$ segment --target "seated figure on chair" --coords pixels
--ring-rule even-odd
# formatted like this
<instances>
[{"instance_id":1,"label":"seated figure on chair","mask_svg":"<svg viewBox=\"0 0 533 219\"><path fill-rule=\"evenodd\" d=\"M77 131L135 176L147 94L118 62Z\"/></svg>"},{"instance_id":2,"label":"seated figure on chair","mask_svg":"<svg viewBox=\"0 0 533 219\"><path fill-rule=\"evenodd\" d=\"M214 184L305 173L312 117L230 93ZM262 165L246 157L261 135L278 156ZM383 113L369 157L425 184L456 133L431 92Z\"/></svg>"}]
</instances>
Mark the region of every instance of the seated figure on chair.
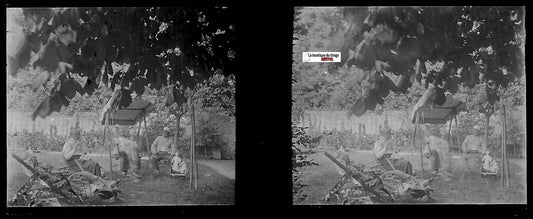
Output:
<instances>
[{"instance_id":1,"label":"seated figure on chair","mask_svg":"<svg viewBox=\"0 0 533 219\"><path fill-rule=\"evenodd\" d=\"M81 135L81 131L77 128L72 128L70 131L70 137L65 143L62 150L62 154L64 159L66 163L72 170L77 171L82 171L82 170L87 171L97 176L101 177L101 168L99 164L95 162L90 159L82 159L81 156L82 155L81 150L81 143L79 140ZM80 170L80 166L82 169Z\"/></svg>"},{"instance_id":2,"label":"seated figure on chair","mask_svg":"<svg viewBox=\"0 0 533 219\"><path fill-rule=\"evenodd\" d=\"M440 129L438 125L428 128L428 136L425 141L425 144L423 148L425 157L429 159L431 166L432 174L444 176L446 180L449 180L449 177L452 177L451 162L451 157L449 153L449 145L447 141L441 138Z\"/></svg>"},{"instance_id":3,"label":"seated figure on chair","mask_svg":"<svg viewBox=\"0 0 533 219\"><path fill-rule=\"evenodd\" d=\"M183 176L187 174L188 172L187 166L185 162L181 159L180 154L177 152L176 152L173 157L171 161L172 164L171 169L171 176Z\"/></svg>"},{"instance_id":4,"label":"seated figure on chair","mask_svg":"<svg viewBox=\"0 0 533 219\"><path fill-rule=\"evenodd\" d=\"M164 127L162 135L157 137L154 141L151 146L151 163L157 175L161 174L160 173L159 166L158 164L160 160L171 160L172 155L173 155L177 152L175 145L171 136L170 135L170 128L168 127Z\"/></svg>"},{"instance_id":5,"label":"seated figure on chair","mask_svg":"<svg viewBox=\"0 0 533 219\"><path fill-rule=\"evenodd\" d=\"M466 171L470 176L473 172L473 170L481 170L480 166L483 153L484 155L487 147L486 143L481 134L481 129L478 125L474 125L472 135L468 135L464 140L462 146L462 153L463 151L462 157L464 164L467 169ZM478 175L480 173L476 171Z\"/></svg>"},{"instance_id":6,"label":"seated figure on chair","mask_svg":"<svg viewBox=\"0 0 533 219\"><path fill-rule=\"evenodd\" d=\"M399 157L397 153L393 153L393 148L396 141L391 138L391 132L390 127L386 126L380 129L380 136L378 140L374 144L373 153L379 164L384 166L388 166L397 170L400 170L410 175L413 175L412 169L412 165L410 162Z\"/></svg>"},{"instance_id":7,"label":"seated figure on chair","mask_svg":"<svg viewBox=\"0 0 533 219\"><path fill-rule=\"evenodd\" d=\"M134 177L134 181L138 181L137 178L141 176L137 173L140 169L139 164L139 148L136 142L132 140L127 138L129 135L129 129L125 127L118 132L119 136L114 139L115 146L114 149L114 153L115 159L120 159L120 168L123 176L127 176L130 175Z\"/></svg>"},{"instance_id":8,"label":"seated figure on chair","mask_svg":"<svg viewBox=\"0 0 533 219\"><path fill-rule=\"evenodd\" d=\"M490 155L490 151L488 150L486 150L485 154L482 159L482 174L485 175L493 175L497 174L498 170L498 166L496 160L492 157Z\"/></svg>"}]
</instances>

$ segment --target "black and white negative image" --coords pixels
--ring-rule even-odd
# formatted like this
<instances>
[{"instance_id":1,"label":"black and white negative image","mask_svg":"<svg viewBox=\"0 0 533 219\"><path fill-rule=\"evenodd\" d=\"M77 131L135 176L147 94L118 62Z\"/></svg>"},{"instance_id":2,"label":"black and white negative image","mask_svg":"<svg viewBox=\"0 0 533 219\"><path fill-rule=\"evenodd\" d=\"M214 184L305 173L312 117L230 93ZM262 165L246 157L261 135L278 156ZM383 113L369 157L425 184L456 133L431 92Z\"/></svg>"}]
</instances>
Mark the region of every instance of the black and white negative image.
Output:
<instances>
[{"instance_id":1,"label":"black and white negative image","mask_svg":"<svg viewBox=\"0 0 533 219\"><path fill-rule=\"evenodd\" d=\"M214 7L176 7L6 8L7 18L6 44L7 48L6 90L7 102L7 207L185 205L234 205L235 167L235 92L236 29L231 7Z\"/></svg>"},{"instance_id":2,"label":"black and white negative image","mask_svg":"<svg viewBox=\"0 0 533 219\"><path fill-rule=\"evenodd\" d=\"M433 7L402 6L398 7L297 7L294 11L292 83L293 205L411 204L526 204L526 137L525 19L525 7L479 7L475 6Z\"/></svg>"}]
</instances>

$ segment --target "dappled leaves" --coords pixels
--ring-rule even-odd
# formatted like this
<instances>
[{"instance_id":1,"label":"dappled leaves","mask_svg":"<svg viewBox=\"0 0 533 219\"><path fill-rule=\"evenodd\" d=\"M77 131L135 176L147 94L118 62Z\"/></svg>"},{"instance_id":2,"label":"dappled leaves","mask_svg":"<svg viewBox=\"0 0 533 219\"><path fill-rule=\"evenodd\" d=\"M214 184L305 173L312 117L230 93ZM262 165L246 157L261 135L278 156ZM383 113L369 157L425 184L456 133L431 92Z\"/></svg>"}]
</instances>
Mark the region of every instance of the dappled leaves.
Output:
<instances>
[{"instance_id":1,"label":"dappled leaves","mask_svg":"<svg viewBox=\"0 0 533 219\"><path fill-rule=\"evenodd\" d=\"M477 84L490 84L493 88L504 87L524 75L524 38L525 34L524 21L524 7L484 7L474 6L452 7L381 7L330 8L317 12L317 8L305 8L296 10L295 31L295 57L301 56L301 51L312 51L314 44L319 44L318 40L328 44L327 51L341 51L343 58L342 63L350 68L354 65L366 72L372 77L361 77L357 81L365 81L371 86L344 86L344 88L357 87L356 99L352 101L350 111L356 116L385 103L384 99L392 92L408 93L411 86L426 89L431 86L436 88L431 103L438 105L444 102L446 93L456 93L461 85L472 88ZM311 67L309 63L293 64L293 70L297 76L298 85L312 81L326 70L333 75L342 68L332 69L332 65L324 66L321 62ZM339 25L334 21L325 24L319 20L333 17L345 25ZM492 92L487 103L492 104L499 100ZM323 32L330 33L329 38L321 39ZM300 93L300 86L295 86L295 94ZM307 73L316 75L303 78ZM344 95L349 99L354 99L349 95ZM315 19L315 24L308 21ZM425 69L429 65L433 69ZM389 72L393 75L382 74Z\"/></svg>"},{"instance_id":2,"label":"dappled leaves","mask_svg":"<svg viewBox=\"0 0 533 219\"><path fill-rule=\"evenodd\" d=\"M292 127L292 171L293 193L293 199L298 199L305 198L305 194L302 194L303 188L305 185L301 183L299 179L300 175L299 173L300 169L304 167L318 165L316 162L308 158L308 156L314 153L310 148L310 139L307 133L306 128L296 126L293 122Z\"/></svg>"},{"instance_id":3,"label":"dappled leaves","mask_svg":"<svg viewBox=\"0 0 533 219\"><path fill-rule=\"evenodd\" d=\"M35 78L33 85L34 89L46 84L51 78L55 84L61 84L67 77L61 75L77 74L88 78L82 89L73 89L82 94L86 93L92 95L100 83L112 89L116 86L127 88L124 95L130 91L142 96L146 85L155 90L173 84L191 88L206 81L216 70L228 75L236 72L236 49L234 45L236 38L235 16L228 7L196 8L98 8L23 8L26 29L8 32L8 37L13 42L8 50L8 73L15 75L19 66L25 66L28 62L35 68L42 68L47 72ZM62 103L74 96L68 82L64 91L50 90L50 96L58 96ZM120 65L129 64L131 68L127 71L113 71L112 62ZM35 115L45 115L50 102L45 101ZM124 97L123 106L127 103L128 98ZM56 86L57 90L62 86Z\"/></svg>"}]
</instances>

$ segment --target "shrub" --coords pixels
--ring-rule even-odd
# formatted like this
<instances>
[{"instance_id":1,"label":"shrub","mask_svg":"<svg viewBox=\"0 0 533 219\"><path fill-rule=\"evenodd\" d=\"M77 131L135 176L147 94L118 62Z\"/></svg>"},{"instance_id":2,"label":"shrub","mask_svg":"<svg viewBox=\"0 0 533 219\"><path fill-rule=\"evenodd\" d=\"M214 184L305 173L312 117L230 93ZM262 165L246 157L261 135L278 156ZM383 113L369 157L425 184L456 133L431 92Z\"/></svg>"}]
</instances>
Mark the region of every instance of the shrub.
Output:
<instances>
[{"instance_id":1,"label":"shrub","mask_svg":"<svg viewBox=\"0 0 533 219\"><path fill-rule=\"evenodd\" d=\"M320 139L320 144L319 142L320 147L324 148L331 147L337 149L341 147L356 149L365 150L371 149L376 137L373 135L364 134L360 135L358 134L354 134L349 131L340 131L335 130L324 133Z\"/></svg>"},{"instance_id":2,"label":"shrub","mask_svg":"<svg viewBox=\"0 0 533 219\"><path fill-rule=\"evenodd\" d=\"M307 195L303 194L303 189L306 185L300 182L300 170L304 167L308 166L319 165L311 159L308 158L308 155L314 154L310 146L310 139L307 133L306 128L296 126L293 122L292 127L292 171L293 193L293 202L300 202L304 200Z\"/></svg>"},{"instance_id":3,"label":"shrub","mask_svg":"<svg viewBox=\"0 0 533 219\"><path fill-rule=\"evenodd\" d=\"M62 147L66 140L66 136L59 136L51 137L45 134L42 130L31 132L25 129L21 131L13 133L9 137L9 144L12 149L20 149L25 150L29 149L36 150L57 151L61 151Z\"/></svg>"}]
</instances>

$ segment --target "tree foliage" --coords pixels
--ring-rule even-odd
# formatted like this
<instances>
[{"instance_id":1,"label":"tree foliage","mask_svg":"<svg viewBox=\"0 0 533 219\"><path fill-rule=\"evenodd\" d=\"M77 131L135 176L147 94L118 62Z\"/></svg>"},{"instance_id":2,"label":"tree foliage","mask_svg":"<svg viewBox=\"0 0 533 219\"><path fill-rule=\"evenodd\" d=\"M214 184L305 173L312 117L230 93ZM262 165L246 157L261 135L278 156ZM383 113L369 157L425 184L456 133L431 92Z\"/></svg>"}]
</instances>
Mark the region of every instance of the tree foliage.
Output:
<instances>
[{"instance_id":1,"label":"tree foliage","mask_svg":"<svg viewBox=\"0 0 533 219\"><path fill-rule=\"evenodd\" d=\"M134 92L138 95L143 95L146 86L157 90L171 84L181 87L192 88L206 80L215 72L219 71L227 75L235 73L235 31L234 18L229 7L213 7L201 9L189 7L177 8L105 8L23 8L24 26L9 26L7 34L8 42L8 72L16 77L19 68L29 64L35 68L41 68L45 70L33 80L32 89L39 89L41 85L52 84L52 88L48 91L48 96L35 111L34 116L46 117L53 111L59 112L63 106L68 106L77 93L91 95L101 82L112 89L121 89L122 98L127 101L121 101L121 106L129 106L128 96ZM87 78L84 84L72 79L74 74ZM113 65L128 65L120 70L114 70Z\"/></svg>"},{"instance_id":2,"label":"tree foliage","mask_svg":"<svg viewBox=\"0 0 533 219\"><path fill-rule=\"evenodd\" d=\"M292 131L293 135L292 142L292 172L293 194L293 201L302 201L307 196L303 192L303 188L306 185L300 182L300 170L305 167L310 166L318 165L317 163L308 157L310 155L314 153L310 148L310 139L307 133L306 128L296 126L295 124L292 124Z\"/></svg>"},{"instance_id":3,"label":"tree foliage","mask_svg":"<svg viewBox=\"0 0 533 219\"><path fill-rule=\"evenodd\" d=\"M477 84L487 83L486 93L488 102L493 103L499 99L495 91L500 87L504 87L524 74L524 7L476 7L466 6L464 7L367 7L365 19L353 19L362 10L344 9L344 19L356 26L364 26L355 33L340 29L345 35L350 34L358 37L343 37L335 38L330 49L337 51L349 50L351 55L343 62L349 65L353 64L360 68L370 71L370 75L377 83L361 98L354 104L355 114L359 115L375 107L375 103L383 104L382 98L386 97L390 91L397 92L406 92L413 82L421 83L426 88L430 86L435 87L435 104L439 105L444 103L444 92L456 93L459 83L472 87ZM427 72L426 64L442 63L442 69ZM386 71L401 77L396 83L391 83L391 79L382 73Z\"/></svg>"},{"instance_id":4,"label":"tree foliage","mask_svg":"<svg viewBox=\"0 0 533 219\"><path fill-rule=\"evenodd\" d=\"M293 62L293 93L296 97L293 111L318 108L325 109L332 108L327 98L336 98L334 106L350 110L352 114L361 115L368 110L373 110L380 105L384 108L392 108L385 103L393 97L407 98L409 104L413 104L412 100L421 96L420 92L432 87L431 104L440 105L445 101L445 93L455 94L461 85L471 88L479 84L483 84L488 108L499 100L498 90L506 87L524 74L524 45L525 44L524 7L356 7L334 8L299 8L295 10ZM340 51L342 55L341 63L303 63L300 55L306 51ZM331 75L340 80L340 84L332 83ZM398 107L403 108L398 101L393 101ZM344 102L351 102L351 107L346 107ZM333 97L333 93L339 94L339 97Z\"/></svg>"}]
</instances>

